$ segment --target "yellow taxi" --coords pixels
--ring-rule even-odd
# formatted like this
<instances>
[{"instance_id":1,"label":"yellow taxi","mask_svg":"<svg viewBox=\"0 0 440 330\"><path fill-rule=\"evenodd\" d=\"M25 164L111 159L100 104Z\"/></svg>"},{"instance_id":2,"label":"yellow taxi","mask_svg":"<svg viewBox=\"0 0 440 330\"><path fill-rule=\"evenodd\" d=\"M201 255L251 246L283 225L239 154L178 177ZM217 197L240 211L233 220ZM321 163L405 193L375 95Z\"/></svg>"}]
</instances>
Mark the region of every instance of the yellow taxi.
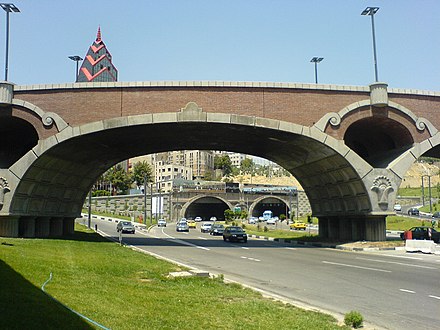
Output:
<instances>
[{"instance_id":1,"label":"yellow taxi","mask_svg":"<svg viewBox=\"0 0 440 330\"><path fill-rule=\"evenodd\" d=\"M291 224L290 225L290 229L305 230L306 230L306 224L303 222L297 221L299 222L295 222Z\"/></svg>"},{"instance_id":2,"label":"yellow taxi","mask_svg":"<svg viewBox=\"0 0 440 330\"><path fill-rule=\"evenodd\" d=\"M187 223L189 228L191 229L195 229L196 227L196 222L193 220L188 220Z\"/></svg>"}]
</instances>

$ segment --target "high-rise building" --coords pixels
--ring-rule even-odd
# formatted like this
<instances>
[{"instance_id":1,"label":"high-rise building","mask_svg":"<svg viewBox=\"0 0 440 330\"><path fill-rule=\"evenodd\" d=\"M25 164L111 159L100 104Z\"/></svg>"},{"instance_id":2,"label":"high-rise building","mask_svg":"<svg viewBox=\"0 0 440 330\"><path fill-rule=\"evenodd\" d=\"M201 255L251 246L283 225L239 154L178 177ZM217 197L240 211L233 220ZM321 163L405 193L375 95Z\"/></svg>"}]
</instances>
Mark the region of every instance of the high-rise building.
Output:
<instances>
[{"instance_id":1,"label":"high-rise building","mask_svg":"<svg viewBox=\"0 0 440 330\"><path fill-rule=\"evenodd\" d=\"M113 82L117 81L118 72L112 62L112 57L101 38L101 31L99 26L96 39L89 49L82 64L78 75L77 82Z\"/></svg>"}]
</instances>

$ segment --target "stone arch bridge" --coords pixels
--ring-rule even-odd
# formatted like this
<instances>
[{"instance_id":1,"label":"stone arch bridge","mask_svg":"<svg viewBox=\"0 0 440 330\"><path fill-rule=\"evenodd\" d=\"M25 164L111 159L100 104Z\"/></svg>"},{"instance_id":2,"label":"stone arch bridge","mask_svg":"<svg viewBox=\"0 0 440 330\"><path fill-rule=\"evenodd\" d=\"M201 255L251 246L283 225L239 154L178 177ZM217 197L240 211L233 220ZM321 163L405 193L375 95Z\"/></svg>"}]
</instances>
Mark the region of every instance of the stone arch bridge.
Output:
<instances>
[{"instance_id":1,"label":"stone arch bridge","mask_svg":"<svg viewBox=\"0 0 440 330\"><path fill-rule=\"evenodd\" d=\"M389 89L385 83L376 83L366 87L277 83L217 82L183 82L77 83L72 84L17 86L7 82L0 83L0 235L29 237L61 235L73 232L74 219L79 216L87 193L98 177L111 166L127 158L161 151L190 149L227 150L260 156L278 163L297 178L307 195L314 216L318 217L320 236L344 240L385 240L385 218L392 213L398 188L404 175L414 161L422 155L440 157L440 92Z\"/></svg>"}]
</instances>

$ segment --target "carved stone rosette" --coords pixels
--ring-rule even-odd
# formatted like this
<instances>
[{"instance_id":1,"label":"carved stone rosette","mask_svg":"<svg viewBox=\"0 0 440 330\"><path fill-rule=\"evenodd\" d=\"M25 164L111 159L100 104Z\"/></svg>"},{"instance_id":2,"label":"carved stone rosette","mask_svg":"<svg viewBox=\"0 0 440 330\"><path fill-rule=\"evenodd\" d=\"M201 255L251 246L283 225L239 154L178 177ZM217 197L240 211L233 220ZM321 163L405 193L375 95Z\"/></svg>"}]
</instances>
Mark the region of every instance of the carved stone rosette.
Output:
<instances>
[{"instance_id":1,"label":"carved stone rosette","mask_svg":"<svg viewBox=\"0 0 440 330\"><path fill-rule=\"evenodd\" d=\"M374 179L373 184L371 188L372 191L376 192L379 207L383 209L388 208L389 200L389 194L394 191L394 188L392 187L391 180L385 176L383 174L382 176L378 176Z\"/></svg>"}]
</instances>

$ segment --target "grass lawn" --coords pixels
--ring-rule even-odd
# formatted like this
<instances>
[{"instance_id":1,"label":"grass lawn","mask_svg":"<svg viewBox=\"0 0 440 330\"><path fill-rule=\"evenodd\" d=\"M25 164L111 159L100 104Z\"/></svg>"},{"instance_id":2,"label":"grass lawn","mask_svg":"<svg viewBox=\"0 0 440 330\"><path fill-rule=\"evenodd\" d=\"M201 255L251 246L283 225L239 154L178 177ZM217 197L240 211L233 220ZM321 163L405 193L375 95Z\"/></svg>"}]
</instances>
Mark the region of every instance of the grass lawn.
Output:
<instances>
[{"instance_id":1,"label":"grass lawn","mask_svg":"<svg viewBox=\"0 0 440 330\"><path fill-rule=\"evenodd\" d=\"M405 197L418 196L422 196L422 191L421 187L416 187L418 188L399 188L398 191L398 196ZM438 187L436 186L432 186L431 189L431 194L432 198L439 198L440 196L440 190L436 188ZM425 198L427 198L428 194L428 187L426 186L425 185L424 190Z\"/></svg>"},{"instance_id":2,"label":"grass lawn","mask_svg":"<svg viewBox=\"0 0 440 330\"><path fill-rule=\"evenodd\" d=\"M45 295L39 288L53 272L53 280L46 285L46 291L64 304L111 329L304 329L349 329L337 325L335 319L328 315L301 309L263 298L257 293L236 284L225 284L221 278L168 278L167 273L182 270L177 266L108 241L77 224L75 234L67 239L34 239L0 238L0 276L2 280L0 294L0 329L91 329L95 328Z\"/></svg>"}]
</instances>

